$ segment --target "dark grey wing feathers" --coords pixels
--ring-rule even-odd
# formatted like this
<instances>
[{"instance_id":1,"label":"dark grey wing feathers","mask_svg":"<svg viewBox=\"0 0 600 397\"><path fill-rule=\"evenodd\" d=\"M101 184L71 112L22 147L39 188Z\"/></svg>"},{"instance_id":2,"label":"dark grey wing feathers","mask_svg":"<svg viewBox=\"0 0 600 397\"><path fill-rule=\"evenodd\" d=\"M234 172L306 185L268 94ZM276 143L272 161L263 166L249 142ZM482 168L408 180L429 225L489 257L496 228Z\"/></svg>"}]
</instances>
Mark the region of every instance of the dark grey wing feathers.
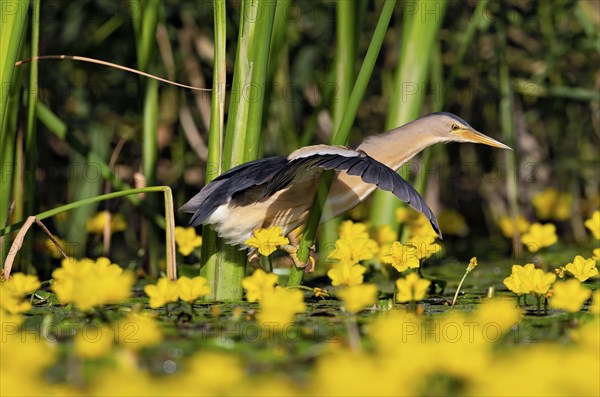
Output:
<instances>
[{"instance_id":1,"label":"dark grey wing feathers","mask_svg":"<svg viewBox=\"0 0 600 397\"><path fill-rule=\"evenodd\" d=\"M353 156L345 156L338 154L317 154L290 160L286 167L272 177L266 184L260 198L267 197L288 186L296 173L313 168L333 169L337 171L346 171L351 175L360 176L365 183L375 184L383 190L390 191L398 198L426 216L437 234L442 238L438 222L433 212L420 195L411 185L392 169L363 153Z\"/></svg>"},{"instance_id":2,"label":"dark grey wing feathers","mask_svg":"<svg viewBox=\"0 0 600 397\"><path fill-rule=\"evenodd\" d=\"M395 196L426 216L437 234L442 237L436 217L416 190L405 180L393 170L362 152L355 155L345 156L340 154L328 153L310 155L289 160L284 157L272 157L243 164L224 173L207 185L195 196L179 209L181 211L194 213L189 225L197 226L205 222L208 217L220 206L227 203L235 194L239 194L249 188L265 184L259 199L268 197L288 186L298 174L316 168L344 171L351 175L360 176L365 183L375 184L383 190L392 192Z\"/></svg>"},{"instance_id":3,"label":"dark grey wing feathers","mask_svg":"<svg viewBox=\"0 0 600 397\"><path fill-rule=\"evenodd\" d=\"M271 157L259 160L249 162L233 168L220 175L207 185L197 194L179 209L180 211L194 213L189 223L192 226L198 226L205 222L208 217L220 206L228 202L236 193L241 192L251 187L265 183L274 175L278 173L285 168L288 161L286 157Z\"/></svg>"},{"instance_id":4,"label":"dark grey wing feathers","mask_svg":"<svg viewBox=\"0 0 600 397\"><path fill-rule=\"evenodd\" d=\"M370 165L366 162L358 162L355 164L346 171L349 175L358 176L362 176L365 171L369 166Z\"/></svg>"}]
</instances>

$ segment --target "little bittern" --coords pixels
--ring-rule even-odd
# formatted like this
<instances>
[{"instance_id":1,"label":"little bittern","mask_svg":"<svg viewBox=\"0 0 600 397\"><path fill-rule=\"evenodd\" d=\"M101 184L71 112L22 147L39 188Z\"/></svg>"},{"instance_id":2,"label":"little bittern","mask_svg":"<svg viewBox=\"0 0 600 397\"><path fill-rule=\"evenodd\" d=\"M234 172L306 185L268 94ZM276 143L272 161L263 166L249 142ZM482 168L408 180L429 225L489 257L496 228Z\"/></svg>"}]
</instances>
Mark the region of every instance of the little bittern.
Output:
<instances>
[{"instance_id":1,"label":"little bittern","mask_svg":"<svg viewBox=\"0 0 600 397\"><path fill-rule=\"evenodd\" d=\"M317 145L300 148L287 157L279 156L252 161L233 168L214 179L179 210L193 214L189 225L210 224L227 243L245 248L244 243L256 228L280 227L284 234L288 234L305 222L316 193L319 177L323 170L336 170L335 176L327 200L334 217L356 206L378 187L391 193L425 215L438 235L442 236L435 215L415 189L395 172L405 163L428 146L441 142L474 142L505 149L509 147L477 131L456 115L444 112L430 114L393 130L366 139L355 149L339 146Z\"/></svg>"}]
</instances>

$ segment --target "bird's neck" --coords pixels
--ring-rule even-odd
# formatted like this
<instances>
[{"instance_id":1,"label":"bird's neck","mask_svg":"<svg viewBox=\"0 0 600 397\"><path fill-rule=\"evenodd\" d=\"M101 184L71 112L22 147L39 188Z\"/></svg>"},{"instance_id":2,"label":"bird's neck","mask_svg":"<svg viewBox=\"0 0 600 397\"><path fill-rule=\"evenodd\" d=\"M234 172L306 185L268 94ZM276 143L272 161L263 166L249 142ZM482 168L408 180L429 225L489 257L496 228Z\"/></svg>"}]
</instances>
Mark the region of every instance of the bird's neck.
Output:
<instances>
[{"instance_id":1,"label":"bird's neck","mask_svg":"<svg viewBox=\"0 0 600 397\"><path fill-rule=\"evenodd\" d=\"M379 135L373 136L366 139L357 147L357 150L362 150L375 159L393 169L397 170L414 156L429 146L440 141L435 135L429 134L421 128L417 122L413 122L404 126Z\"/></svg>"}]
</instances>

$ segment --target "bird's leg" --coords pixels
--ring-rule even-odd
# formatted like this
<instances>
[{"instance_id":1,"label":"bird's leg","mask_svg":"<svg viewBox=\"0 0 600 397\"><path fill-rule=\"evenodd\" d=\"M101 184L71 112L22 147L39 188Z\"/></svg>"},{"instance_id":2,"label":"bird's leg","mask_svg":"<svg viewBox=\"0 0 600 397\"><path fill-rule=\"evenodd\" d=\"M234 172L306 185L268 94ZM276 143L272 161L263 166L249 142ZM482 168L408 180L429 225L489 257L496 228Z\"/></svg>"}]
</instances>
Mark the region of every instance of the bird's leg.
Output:
<instances>
[{"instance_id":1,"label":"bird's leg","mask_svg":"<svg viewBox=\"0 0 600 397\"><path fill-rule=\"evenodd\" d=\"M259 255L256 249L250 249L248 253L248 263L254 270L261 268L259 260Z\"/></svg>"},{"instance_id":2,"label":"bird's leg","mask_svg":"<svg viewBox=\"0 0 600 397\"><path fill-rule=\"evenodd\" d=\"M295 266L302 269L307 273L311 273L315 271L315 246L314 244L310 246L310 251L307 263L302 262L298 256L298 246L300 242L297 235L292 232L287 235L287 236L290 241L290 244L282 245L280 250L287 252Z\"/></svg>"},{"instance_id":3,"label":"bird's leg","mask_svg":"<svg viewBox=\"0 0 600 397\"><path fill-rule=\"evenodd\" d=\"M298 245L287 244L281 246L280 249L284 251L289 255L293 262L296 267L300 268L304 268L308 265L307 264L302 262L299 258L297 254L298 250Z\"/></svg>"},{"instance_id":4,"label":"bird's leg","mask_svg":"<svg viewBox=\"0 0 600 397\"><path fill-rule=\"evenodd\" d=\"M305 269L305 273L310 273L314 272L316 263L316 245L313 243L310 248L309 254L308 263Z\"/></svg>"}]
</instances>

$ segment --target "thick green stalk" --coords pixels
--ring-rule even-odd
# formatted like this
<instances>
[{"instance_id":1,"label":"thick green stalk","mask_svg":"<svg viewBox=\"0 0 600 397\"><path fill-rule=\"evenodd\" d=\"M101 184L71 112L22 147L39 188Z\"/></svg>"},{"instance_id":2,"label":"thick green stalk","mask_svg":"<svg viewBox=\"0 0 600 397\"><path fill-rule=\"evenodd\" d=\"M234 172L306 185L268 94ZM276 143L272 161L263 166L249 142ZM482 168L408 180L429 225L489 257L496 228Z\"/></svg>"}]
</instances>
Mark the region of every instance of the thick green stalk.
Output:
<instances>
[{"instance_id":1,"label":"thick green stalk","mask_svg":"<svg viewBox=\"0 0 600 397\"><path fill-rule=\"evenodd\" d=\"M497 25L498 29L497 39L498 41L498 58L500 94L501 95L499 112L504 141L509 147L516 148L516 131L514 127L512 116L514 112L512 98L512 93L509 68L506 57L507 46L506 31L506 23L503 19L506 14L502 13ZM505 150L506 182L507 195L509 203L509 211L515 225L519 214L517 181L520 177L515 173L519 170L516 154L516 150ZM521 247L519 234L517 230L513 237L513 253L516 259L520 258Z\"/></svg>"},{"instance_id":2,"label":"thick green stalk","mask_svg":"<svg viewBox=\"0 0 600 397\"><path fill-rule=\"evenodd\" d=\"M346 110L338 128L332 139L332 145L341 145L346 144L361 101L369 81L386 33L395 5L395 0L389 0L384 3L383 8L364 60L349 99ZM306 262L315 238L317 228L319 224L323 208L333 177L333 172L326 172L320 179L318 191L311 209L299 249L298 254L301 261ZM288 286L298 285L302 282L303 270L293 267L288 282Z\"/></svg>"},{"instance_id":3,"label":"thick green stalk","mask_svg":"<svg viewBox=\"0 0 600 397\"><path fill-rule=\"evenodd\" d=\"M211 105L211 112L208 142L208 154L205 179L206 184L220 174L222 154L222 146L224 131L224 118L226 87L226 25L225 0L213 0L214 28L214 52L213 77ZM202 231L203 243L202 247L201 258L204 263L200 271L202 275L208 279L211 290L210 300L216 300L216 282L219 265L219 248L220 243L216 233L208 225L204 225Z\"/></svg>"},{"instance_id":4,"label":"thick green stalk","mask_svg":"<svg viewBox=\"0 0 600 397\"><path fill-rule=\"evenodd\" d=\"M232 86L232 90L222 162L222 170L227 170L237 165L257 158L262 128L262 124L269 51L275 13L276 2L258 2L250 0L243 0L242 5L242 13L237 55ZM246 253L221 241L219 251L214 254L215 258L207 258L207 261L215 261L212 272L207 272L206 276L213 288L212 298L221 301L242 299L241 279L245 276Z\"/></svg>"},{"instance_id":5,"label":"thick green stalk","mask_svg":"<svg viewBox=\"0 0 600 397\"><path fill-rule=\"evenodd\" d=\"M19 101L18 78L16 78L14 64L17 60L21 50L28 16L29 0L24 0L20 2L2 2L0 30L0 154L1 161L0 168L2 172L0 194L0 226L4 226L8 222L12 191L11 187L14 175L14 158L17 135L17 124ZM0 251L5 251L5 244L7 239L0 239Z\"/></svg>"},{"instance_id":6,"label":"thick green stalk","mask_svg":"<svg viewBox=\"0 0 600 397\"><path fill-rule=\"evenodd\" d=\"M9 93L15 88L13 81L14 66L21 47L26 25L29 5L29 0L23 0L19 2L9 2L3 3L0 28L0 60L0 129L2 137L6 133L5 128L5 122Z\"/></svg>"},{"instance_id":7,"label":"thick green stalk","mask_svg":"<svg viewBox=\"0 0 600 397\"><path fill-rule=\"evenodd\" d=\"M419 10L429 9L425 0L419 0L416 4L409 2L405 3L405 14L404 18L407 22L403 30L399 62L395 75L393 95L390 99L390 107L385 128L389 130L409 122L419 117L425 96L425 88L429 74L429 65L434 41L440 28L444 13L446 0L435 2L436 6L431 9L432 13L412 12L415 8ZM395 215L395 210L399 204L397 199L392 195L382 191L375 191L370 216L370 221L373 226L388 224L395 228L398 224Z\"/></svg>"}]
</instances>

